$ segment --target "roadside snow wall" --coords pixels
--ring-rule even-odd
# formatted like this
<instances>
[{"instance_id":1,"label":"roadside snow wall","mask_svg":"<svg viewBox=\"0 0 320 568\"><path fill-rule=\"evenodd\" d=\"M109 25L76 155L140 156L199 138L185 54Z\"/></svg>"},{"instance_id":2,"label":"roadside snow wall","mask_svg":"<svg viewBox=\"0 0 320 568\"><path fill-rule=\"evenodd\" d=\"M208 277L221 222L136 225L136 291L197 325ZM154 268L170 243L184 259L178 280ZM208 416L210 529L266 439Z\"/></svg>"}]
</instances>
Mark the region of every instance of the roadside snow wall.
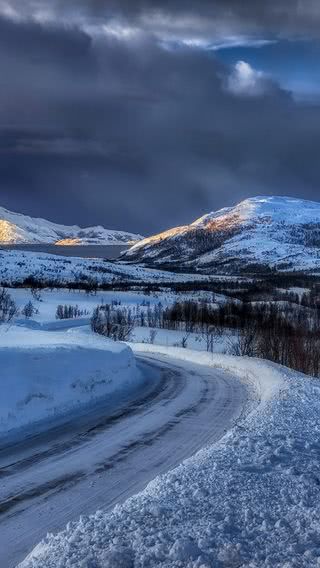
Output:
<instances>
[{"instance_id":1,"label":"roadside snow wall","mask_svg":"<svg viewBox=\"0 0 320 568\"><path fill-rule=\"evenodd\" d=\"M0 436L15 428L65 414L75 410L79 407L93 402L100 398L134 387L139 380L132 351L129 347L99 337L79 334L66 334L27 330L12 326L9 330L0 329Z\"/></svg>"}]
</instances>

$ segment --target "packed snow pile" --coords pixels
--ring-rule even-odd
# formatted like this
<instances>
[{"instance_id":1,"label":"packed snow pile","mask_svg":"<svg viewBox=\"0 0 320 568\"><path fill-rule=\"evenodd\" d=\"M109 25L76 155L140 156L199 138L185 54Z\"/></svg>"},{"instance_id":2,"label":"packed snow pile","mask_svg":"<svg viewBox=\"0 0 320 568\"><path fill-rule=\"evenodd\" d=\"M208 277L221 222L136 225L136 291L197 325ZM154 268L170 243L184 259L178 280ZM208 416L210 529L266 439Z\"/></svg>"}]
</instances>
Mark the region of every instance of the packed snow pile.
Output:
<instances>
[{"instance_id":1,"label":"packed snow pile","mask_svg":"<svg viewBox=\"0 0 320 568\"><path fill-rule=\"evenodd\" d=\"M68 226L59 224L43 219L30 217L22 214L9 211L0 206L0 243L7 244L34 244L45 243L63 245L87 245L91 244L104 245L130 244L142 239L141 235L107 229L101 226L97 226L86 228L81 228L78 226Z\"/></svg>"},{"instance_id":2,"label":"packed snow pile","mask_svg":"<svg viewBox=\"0 0 320 568\"><path fill-rule=\"evenodd\" d=\"M294 198L275 196L261 196L247 199L235 206L207 214L189 225L172 229L138 242L122 255L124 259L131 262L141 262L149 266L188 270L194 269L211 275L214 269L222 273L258 272L273 269L283 271L320 271L320 203Z\"/></svg>"},{"instance_id":3,"label":"packed snow pile","mask_svg":"<svg viewBox=\"0 0 320 568\"><path fill-rule=\"evenodd\" d=\"M68 568L72 567L119 568L173 567L188 568L300 568L320 565L320 550L319 546L320 488L319 458L320 452L320 382L262 361L233 358L229 370L256 387L256 407L242 416L231 432L215 445L204 449L172 471L152 481L144 491L107 514L101 511L71 524L60 534L47 536L46 540L39 544L22 564L20 568ZM228 360L214 355L210 364L228 366ZM199 358L201 353L184 355ZM175 351L175 356L182 356L181 352ZM261 396L263 404L257 403Z\"/></svg>"},{"instance_id":4,"label":"packed snow pile","mask_svg":"<svg viewBox=\"0 0 320 568\"><path fill-rule=\"evenodd\" d=\"M63 415L95 401L100 397L113 396L119 391L135 387L140 378L136 369L134 356L130 348L122 344L117 344L104 338L78 333L57 333L25 329L17 327L7 328L3 326L0 329L1 390L0 405L0 437L17 428Z\"/></svg>"}]
</instances>

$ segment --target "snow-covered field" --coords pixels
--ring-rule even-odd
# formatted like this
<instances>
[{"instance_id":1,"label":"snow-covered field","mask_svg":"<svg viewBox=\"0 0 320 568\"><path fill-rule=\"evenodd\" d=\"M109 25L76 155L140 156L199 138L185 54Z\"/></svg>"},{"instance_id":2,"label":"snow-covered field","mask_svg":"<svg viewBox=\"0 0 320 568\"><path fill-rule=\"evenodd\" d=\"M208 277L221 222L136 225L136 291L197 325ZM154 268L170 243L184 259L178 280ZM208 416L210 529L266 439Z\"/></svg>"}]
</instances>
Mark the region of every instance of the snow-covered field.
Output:
<instances>
[{"instance_id":1,"label":"snow-covered field","mask_svg":"<svg viewBox=\"0 0 320 568\"><path fill-rule=\"evenodd\" d=\"M45 253L39 253L1 249L0 254L0 282L8 285L20 283L26 279L32 277L43 282L50 282L60 286L75 283L82 286L93 280L99 284L107 284L126 281L139 284L173 282L195 282L195 274L179 274L158 270L148 269L138 265L129 265L123 262L113 262L102 259L59 256ZM216 276L212 277L197 275L196 281L218 281L229 277ZM229 280L235 280L230 275Z\"/></svg>"},{"instance_id":2,"label":"snow-covered field","mask_svg":"<svg viewBox=\"0 0 320 568\"><path fill-rule=\"evenodd\" d=\"M176 301L183 301L190 300L195 301L204 300L222 306L227 300L226 296L203 291L199 293L194 292L177 294L171 291L154 293L149 295L139 292L106 291L95 294L87 294L83 291L69 291L65 289L60 289L51 291L45 290L41 292L41 301L35 301L29 289L8 289L19 310L20 314L15 323L21 326L33 329L56 331L61 331L71 328L88 327L93 311L98 304L117 302L123 307L131 309L133 313L139 307L140 312L161 303L164 308L172 304ZM181 346L184 339L188 348L195 350L206 351L206 338L198 332L186 333L185 331L161 329L155 328L154 343L166 346ZM84 316L79 318L63 320L56 320L56 312L58 304L76 307L85 312ZM135 343L150 343L152 328L136 326L131 335L131 341ZM216 337L213 346L214 352L223 353L227 352L232 342L232 334L221 337ZM21 313L28 301L32 301L37 311L30 320L26 320Z\"/></svg>"},{"instance_id":3,"label":"snow-covered field","mask_svg":"<svg viewBox=\"0 0 320 568\"><path fill-rule=\"evenodd\" d=\"M16 326L8 328L1 326L0 332L1 389L0 406L0 437L14 429L69 413L102 397L114 396L121 391L132 389L139 383L140 378L131 349L125 346L97 336L77 333L56 333L34 330Z\"/></svg>"},{"instance_id":4,"label":"snow-covered field","mask_svg":"<svg viewBox=\"0 0 320 568\"><path fill-rule=\"evenodd\" d=\"M66 568L73 567L118 568L141 567L236 568L288 568L320 566L320 479L319 466L320 444L320 382L263 361L218 355L212 356L183 349L149 346L150 351L170 354L183 360L227 369L237 376L254 390L257 404L248 407L231 431L219 442L202 450L172 471L157 478L141 493L118 506L110 513L99 512L68 525L65 531L57 535L49 535L20 566L24 568ZM144 345L134 347L138 351L147 349Z\"/></svg>"},{"instance_id":5,"label":"snow-covered field","mask_svg":"<svg viewBox=\"0 0 320 568\"><path fill-rule=\"evenodd\" d=\"M98 304L105 303L120 302L121 306L134 307L138 305L141 307L154 306L160 302L165 307L172 304L176 301L180 301L191 300L195 301L204 300L210 302L214 301L217 305L226 303L226 296L203 291L199 293L194 292L177 294L169 290L148 295L142 292L104 291L100 291L95 294L88 294L83 291L68 291L67 289L49 290L41 291L41 301L35 301L29 289L7 289L21 311L28 301L32 301L39 312L31 318L35 321L44 324L54 321L58 304L77 306L81 309L89 312L85 319L91 316L94 309Z\"/></svg>"}]
</instances>

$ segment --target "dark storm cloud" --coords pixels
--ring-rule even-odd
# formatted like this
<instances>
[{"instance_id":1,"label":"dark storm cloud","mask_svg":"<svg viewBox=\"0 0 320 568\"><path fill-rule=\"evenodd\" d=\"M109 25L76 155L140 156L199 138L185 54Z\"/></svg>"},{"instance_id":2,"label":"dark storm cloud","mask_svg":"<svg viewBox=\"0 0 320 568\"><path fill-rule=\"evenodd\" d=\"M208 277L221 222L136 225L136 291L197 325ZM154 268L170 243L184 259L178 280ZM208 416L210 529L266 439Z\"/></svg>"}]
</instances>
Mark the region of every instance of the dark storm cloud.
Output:
<instances>
[{"instance_id":1,"label":"dark storm cloud","mask_svg":"<svg viewBox=\"0 0 320 568\"><path fill-rule=\"evenodd\" d=\"M130 23L148 31L167 34L174 32L179 35L194 35L215 36L221 33L268 33L282 36L291 35L303 35L319 37L320 9L318 0L270 0L266 2L254 0L105 0L53 0L49 2L42 0L7 0L4 4L7 12L14 11L20 15L35 15L45 18L49 17L58 18L66 21L103 22L115 19Z\"/></svg>"},{"instance_id":2,"label":"dark storm cloud","mask_svg":"<svg viewBox=\"0 0 320 568\"><path fill-rule=\"evenodd\" d=\"M189 221L207 211L255 194L272 193L297 195L317 199L319 184L318 148L320 143L320 108L296 105L291 96L270 79L245 66L233 70L222 64L211 53L189 48L165 49L147 33L121 40L112 35L91 33L90 26L71 25L61 20L39 23L29 19L20 20L12 17L0 19L0 157L1 205L68 223L99 224L141 232L148 232ZM151 3L140 3L141 10L132 12L132 4L108 2L110 10L119 10L133 22ZM96 18L100 14L92 4L87 6ZM160 3L174 10L174 3Z\"/></svg>"}]
</instances>

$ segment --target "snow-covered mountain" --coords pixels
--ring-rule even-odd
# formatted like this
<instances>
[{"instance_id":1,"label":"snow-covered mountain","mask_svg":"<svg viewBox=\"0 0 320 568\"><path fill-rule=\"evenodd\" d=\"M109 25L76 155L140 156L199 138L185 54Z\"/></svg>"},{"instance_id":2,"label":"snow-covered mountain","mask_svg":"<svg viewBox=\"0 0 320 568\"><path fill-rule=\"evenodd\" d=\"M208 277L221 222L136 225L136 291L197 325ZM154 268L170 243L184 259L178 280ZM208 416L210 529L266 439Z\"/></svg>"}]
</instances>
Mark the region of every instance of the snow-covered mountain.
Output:
<instances>
[{"instance_id":1,"label":"snow-covered mountain","mask_svg":"<svg viewBox=\"0 0 320 568\"><path fill-rule=\"evenodd\" d=\"M39 218L34 218L21 214L12 212L0 207L0 244L46 244L69 245L112 245L131 244L142 239L142 236L126 232L106 229L101 226L97 226L86 228L81 228L78 226L67 226L58 224Z\"/></svg>"},{"instance_id":2,"label":"snow-covered mountain","mask_svg":"<svg viewBox=\"0 0 320 568\"><path fill-rule=\"evenodd\" d=\"M273 269L289 271L298 270L308 271L313 270L320 271L320 203L285 197L269 197L262 196L247 199L235 206L207 214L189 225L175 228L143 240L136 244L123 254L123 260L142 263L149 266L191 271L191 269L210 274L216 271L234 273L263 271Z\"/></svg>"}]
</instances>

